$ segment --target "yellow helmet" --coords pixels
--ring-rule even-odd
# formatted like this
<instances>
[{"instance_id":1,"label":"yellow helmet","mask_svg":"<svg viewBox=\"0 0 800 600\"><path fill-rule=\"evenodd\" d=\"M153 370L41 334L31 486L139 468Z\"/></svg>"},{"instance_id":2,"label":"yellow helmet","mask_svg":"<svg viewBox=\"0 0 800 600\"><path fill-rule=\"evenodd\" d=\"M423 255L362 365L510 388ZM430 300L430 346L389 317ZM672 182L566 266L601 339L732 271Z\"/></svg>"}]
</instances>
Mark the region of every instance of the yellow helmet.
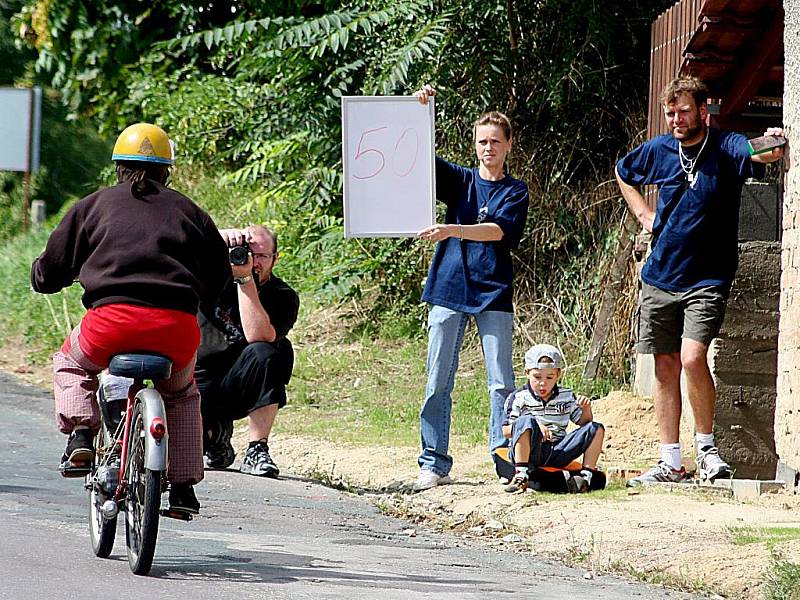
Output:
<instances>
[{"instance_id":1,"label":"yellow helmet","mask_svg":"<svg viewBox=\"0 0 800 600\"><path fill-rule=\"evenodd\" d=\"M170 165L174 164L173 144L163 129L155 125L147 123L136 123L126 128L118 137L113 149L112 160L117 161L139 161Z\"/></svg>"}]
</instances>

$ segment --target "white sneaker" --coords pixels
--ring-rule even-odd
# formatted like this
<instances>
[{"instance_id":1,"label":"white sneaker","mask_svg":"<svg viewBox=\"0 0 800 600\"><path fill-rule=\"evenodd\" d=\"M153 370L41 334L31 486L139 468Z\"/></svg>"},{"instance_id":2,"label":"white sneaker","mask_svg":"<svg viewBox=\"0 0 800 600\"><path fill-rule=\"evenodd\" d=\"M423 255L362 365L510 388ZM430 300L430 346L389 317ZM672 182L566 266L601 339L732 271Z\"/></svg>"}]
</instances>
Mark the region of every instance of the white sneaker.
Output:
<instances>
[{"instance_id":1,"label":"white sneaker","mask_svg":"<svg viewBox=\"0 0 800 600\"><path fill-rule=\"evenodd\" d=\"M657 483L678 483L688 480L687 472L683 466L678 470L672 468L663 461L660 460L656 466L638 476L628 480L625 485L628 487L635 487Z\"/></svg>"},{"instance_id":2,"label":"white sneaker","mask_svg":"<svg viewBox=\"0 0 800 600\"><path fill-rule=\"evenodd\" d=\"M499 479L499 483L502 485L507 485L509 484L511 480L510 479L506 477L500 476Z\"/></svg>"},{"instance_id":3,"label":"white sneaker","mask_svg":"<svg viewBox=\"0 0 800 600\"><path fill-rule=\"evenodd\" d=\"M451 479L448 475L441 476L428 469L421 469L413 486L413 491L422 491L441 485L452 483Z\"/></svg>"},{"instance_id":4,"label":"white sneaker","mask_svg":"<svg viewBox=\"0 0 800 600\"><path fill-rule=\"evenodd\" d=\"M702 450L698 451L696 462L698 469L698 476L701 481L708 480L713 482L716 479L721 477L728 478L732 477L731 467L720 457L718 448L711 446L707 446Z\"/></svg>"}]
</instances>

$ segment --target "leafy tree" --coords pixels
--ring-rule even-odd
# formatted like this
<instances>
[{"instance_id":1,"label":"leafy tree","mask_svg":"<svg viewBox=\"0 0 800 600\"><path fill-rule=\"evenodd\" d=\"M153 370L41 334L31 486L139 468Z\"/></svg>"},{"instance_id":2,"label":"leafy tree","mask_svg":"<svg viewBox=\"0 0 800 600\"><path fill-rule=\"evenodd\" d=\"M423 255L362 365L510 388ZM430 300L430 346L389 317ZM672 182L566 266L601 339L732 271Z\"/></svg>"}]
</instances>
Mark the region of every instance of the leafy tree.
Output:
<instances>
[{"instance_id":1,"label":"leafy tree","mask_svg":"<svg viewBox=\"0 0 800 600\"><path fill-rule=\"evenodd\" d=\"M538 303L555 304L565 326L584 336L599 278L598 255L611 248L622 206L615 191L605 189L614 159L641 125L646 97L650 23L672 0L573 0L400 0L390 3L375 0L252 2L221 3L171 0L135 1L27 0L15 22L37 49L39 71L49 73L75 114L89 114L112 129L137 118L161 122L178 141L181 156L201 164L243 194L233 200L229 218L266 220L278 226L294 254L289 262L309 287L336 297L366 296L375 313L422 314L413 310L430 250L411 241L371 240L348 244L342 240L340 133L340 96L366 94L406 94L427 81L442 91L437 106L437 149L443 156L472 165L471 123L481 112L500 108L516 123L515 147L510 167L532 190L531 222L517 264L527 284L522 289Z\"/></svg>"},{"instance_id":2,"label":"leafy tree","mask_svg":"<svg viewBox=\"0 0 800 600\"><path fill-rule=\"evenodd\" d=\"M106 144L98 139L94 128L88 123L74 123L67 120L68 112L56 94L45 86L42 101L42 123L40 143L40 169L33 176L31 182L31 198L45 200L48 212L55 212L70 196L86 194L95 187L98 172L109 159L109 149ZM32 65L37 53L25 47L14 33L11 23L12 16L23 7L22 1L0 1L0 85L7 86L18 85L29 86L42 84L43 80L33 72ZM23 185L22 174L6 172L0 174L0 238L4 239L20 232L22 219Z\"/></svg>"},{"instance_id":3,"label":"leafy tree","mask_svg":"<svg viewBox=\"0 0 800 600\"><path fill-rule=\"evenodd\" d=\"M25 3L14 19L14 24L20 34L37 52L36 69L51 75L51 86L61 93L64 102L74 114L96 116L99 124L117 128L124 124L125 111L131 109L127 89L141 57L146 56L155 43L189 33L198 28L207 28L227 22L231 17L249 10L249 4L260 6L261 2L216 2L197 0L182 1L162 0L147 2L136 0L32 0Z\"/></svg>"}]
</instances>

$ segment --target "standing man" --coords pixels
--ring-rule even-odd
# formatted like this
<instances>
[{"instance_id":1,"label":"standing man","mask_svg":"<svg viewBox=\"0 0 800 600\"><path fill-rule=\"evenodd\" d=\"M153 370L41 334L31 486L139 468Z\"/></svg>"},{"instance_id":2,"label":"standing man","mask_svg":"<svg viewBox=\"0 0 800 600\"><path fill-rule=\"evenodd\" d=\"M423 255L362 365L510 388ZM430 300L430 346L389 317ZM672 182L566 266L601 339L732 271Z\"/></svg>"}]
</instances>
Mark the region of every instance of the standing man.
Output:
<instances>
[{"instance_id":1,"label":"standing man","mask_svg":"<svg viewBox=\"0 0 800 600\"><path fill-rule=\"evenodd\" d=\"M204 450L207 468L225 469L233 463L235 454L230 441L233 420L248 417L249 425L249 445L240 467L240 472L257 476L278 477L279 469L269 454L268 439L279 408L286 404L286 384L290 381L293 365L293 348L286 336L296 321L299 307L299 298L295 291L272 273L278 258L277 236L271 229L252 225L244 229L227 229L219 231L229 248L237 248L244 261L232 258L233 281L224 292L216 306L201 305L199 319L202 335L195 376L201 396L201 407L204 425Z\"/></svg>"},{"instance_id":2,"label":"standing man","mask_svg":"<svg viewBox=\"0 0 800 600\"><path fill-rule=\"evenodd\" d=\"M639 146L616 164L616 179L630 210L652 237L652 251L641 272L642 284L639 311L637 352L654 355L656 384L654 397L660 437L660 460L655 467L627 482L630 487L654 482L680 482L688 476L682 464L679 431L681 412L680 372L685 372L688 397L694 416L698 475L709 480L731 475L730 466L720 457L713 435L716 392L707 361L708 346L720 330L738 259L738 221L741 190L746 178L764 176L764 164L779 160L783 155L782 147L751 158L745 136L708 127L707 88L698 78L684 77L671 81L662 92L660 99L669 131ZM648 205L637 186L655 184L660 192L655 210ZM766 135L782 135L782 129L771 128Z\"/></svg>"}]
</instances>

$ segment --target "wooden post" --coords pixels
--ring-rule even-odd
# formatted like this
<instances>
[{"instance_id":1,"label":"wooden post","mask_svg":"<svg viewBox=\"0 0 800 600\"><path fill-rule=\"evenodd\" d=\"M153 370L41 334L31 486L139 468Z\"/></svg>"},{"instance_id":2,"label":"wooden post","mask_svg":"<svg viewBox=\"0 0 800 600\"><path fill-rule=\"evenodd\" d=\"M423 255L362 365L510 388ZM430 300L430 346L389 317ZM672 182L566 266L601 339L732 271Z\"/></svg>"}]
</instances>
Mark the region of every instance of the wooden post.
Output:
<instances>
[{"instance_id":1,"label":"wooden post","mask_svg":"<svg viewBox=\"0 0 800 600\"><path fill-rule=\"evenodd\" d=\"M22 217L22 224L23 232L27 233L30 227L29 220L30 194L30 182L33 159L34 118L35 98L34 89L29 89L29 127L27 153L26 170L24 176L23 196Z\"/></svg>"},{"instance_id":2,"label":"wooden post","mask_svg":"<svg viewBox=\"0 0 800 600\"><path fill-rule=\"evenodd\" d=\"M31 174L29 170L24 172L24 174L22 217L22 226L23 232L27 233L29 230L29 217L30 195L30 180Z\"/></svg>"},{"instance_id":3,"label":"wooden post","mask_svg":"<svg viewBox=\"0 0 800 600\"><path fill-rule=\"evenodd\" d=\"M631 212L626 210L614 260L609 275L609 279L604 290L600 306L596 318L589 352L582 376L586 380L595 379L603 349L609 332L614 313L614 309L620 294L629 262L632 258L634 240L639 227L637 219Z\"/></svg>"}]
</instances>

